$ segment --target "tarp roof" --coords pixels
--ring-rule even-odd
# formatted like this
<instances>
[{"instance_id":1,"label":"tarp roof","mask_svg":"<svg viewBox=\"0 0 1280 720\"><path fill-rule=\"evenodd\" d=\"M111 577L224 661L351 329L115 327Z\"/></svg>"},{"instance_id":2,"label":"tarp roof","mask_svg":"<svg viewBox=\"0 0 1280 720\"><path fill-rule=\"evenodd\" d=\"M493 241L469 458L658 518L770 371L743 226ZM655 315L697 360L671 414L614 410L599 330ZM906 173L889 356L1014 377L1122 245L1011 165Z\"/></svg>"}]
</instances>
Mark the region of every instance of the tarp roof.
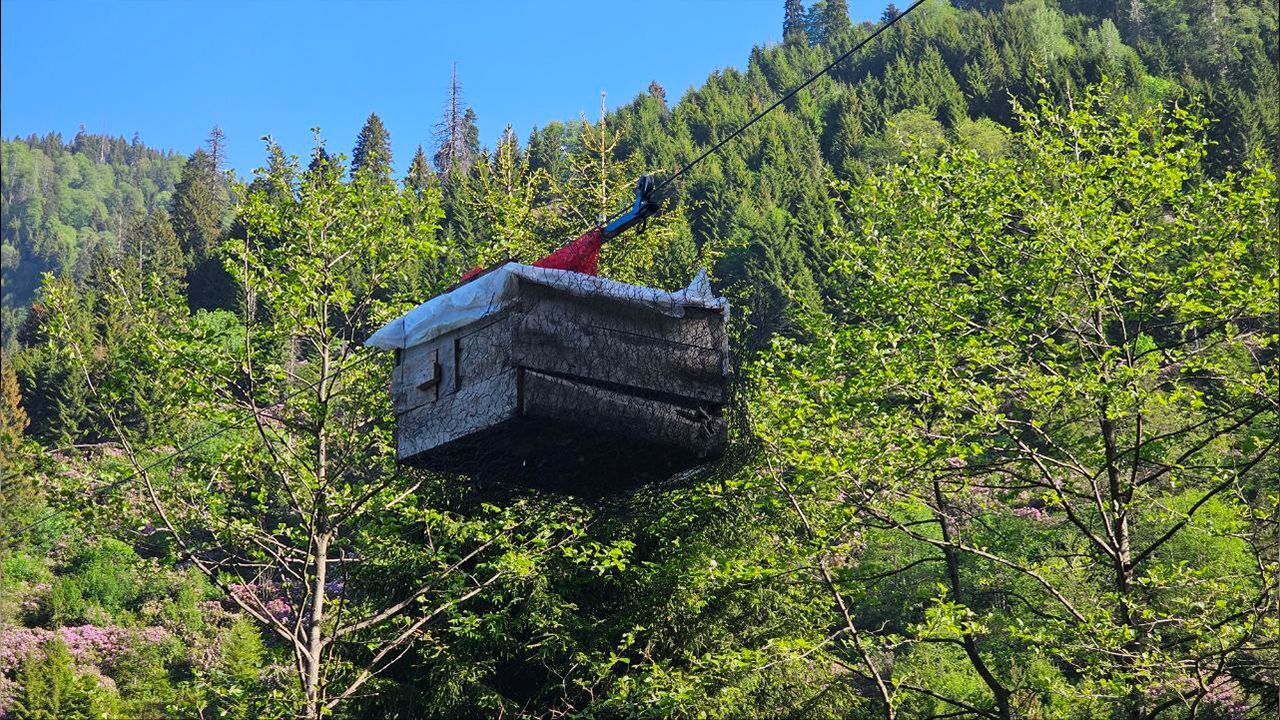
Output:
<instances>
[{"instance_id":1,"label":"tarp roof","mask_svg":"<svg viewBox=\"0 0 1280 720\"><path fill-rule=\"evenodd\" d=\"M452 290L430 299L379 329L366 341L366 345L385 349L408 348L431 340L450 331L505 309L515 298L521 280L557 289L579 297L604 298L680 318L688 307L704 308L728 314L728 300L714 295L705 271L701 269L687 288L673 292L629 284L571 271L506 263Z\"/></svg>"}]
</instances>

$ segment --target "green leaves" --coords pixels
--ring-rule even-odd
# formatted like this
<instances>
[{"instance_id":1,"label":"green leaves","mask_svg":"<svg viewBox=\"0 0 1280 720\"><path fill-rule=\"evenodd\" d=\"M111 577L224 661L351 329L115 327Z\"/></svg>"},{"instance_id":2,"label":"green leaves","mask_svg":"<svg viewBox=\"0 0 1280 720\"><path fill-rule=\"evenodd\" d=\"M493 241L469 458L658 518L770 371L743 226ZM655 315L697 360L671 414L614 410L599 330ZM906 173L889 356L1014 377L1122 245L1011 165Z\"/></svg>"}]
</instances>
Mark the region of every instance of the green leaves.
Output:
<instances>
[{"instance_id":1,"label":"green leaves","mask_svg":"<svg viewBox=\"0 0 1280 720\"><path fill-rule=\"evenodd\" d=\"M315 309L330 320L340 322L350 331L367 331L414 299L410 295L417 281L414 271L424 259L440 251L433 238L441 216L439 190L431 188L419 192L380 181L373 173L359 173L349 182L341 182L342 166L329 159L299 173L297 158L284 158L271 172L261 175L252 186L238 186L242 232L225 243L228 271L253 291L283 333L299 327L309 332L312 342L323 343L331 329L306 309Z\"/></svg>"},{"instance_id":2,"label":"green leaves","mask_svg":"<svg viewBox=\"0 0 1280 720\"><path fill-rule=\"evenodd\" d=\"M1045 685L1035 692L1073 693L1080 703L1097 691L1135 707L1175 694L1202 653L1235 663L1238 651L1197 645L1210 624L1242 642L1271 643L1261 625L1237 622L1265 612L1258 599L1275 562L1256 556L1247 570L1242 537L1264 542L1244 487L1274 487L1275 444L1258 445L1256 431L1276 428L1277 378L1266 354L1277 342L1275 178L1263 163L1219 179L1203 174L1205 121L1178 107L1133 113L1119 111L1103 90L1093 90L1065 109L1044 101L1036 112L1021 109L1014 154L987 161L960 147L849 186L827 247L838 277L839 324L806 343L780 341L752 369L754 426L821 544L809 552L827 553L855 528L877 531L875 542L904 546L888 556L870 543L838 572L846 594L863 599L860 626L908 623L894 667L925 659L919 642L959 641L990 699L977 700L935 678L916 674L911 681L944 696L987 704L1013 703L1033 652L1084 674L1079 683ZM887 580L898 575L937 582L946 599L928 601ZM874 578L879 594L857 589L857 578Z\"/></svg>"}]
</instances>

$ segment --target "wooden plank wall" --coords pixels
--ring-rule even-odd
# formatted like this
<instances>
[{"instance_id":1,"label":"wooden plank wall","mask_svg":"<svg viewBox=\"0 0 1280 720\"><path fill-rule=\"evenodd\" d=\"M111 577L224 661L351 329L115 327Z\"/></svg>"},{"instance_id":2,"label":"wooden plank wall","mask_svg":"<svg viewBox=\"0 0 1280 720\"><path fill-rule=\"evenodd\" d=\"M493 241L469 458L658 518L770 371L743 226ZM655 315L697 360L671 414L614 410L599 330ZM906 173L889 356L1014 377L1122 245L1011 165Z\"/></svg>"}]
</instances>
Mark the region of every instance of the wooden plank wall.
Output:
<instances>
[{"instance_id":1,"label":"wooden plank wall","mask_svg":"<svg viewBox=\"0 0 1280 720\"><path fill-rule=\"evenodd\" d=\"M523 414L529 417L542 417L579 423L586 427L685 449L700 457L716 456L722 453L727 439L727 425L722 418L702 411L652 399L648 399L564 378L555 377L529 370L523 370Z\"/></svg>"},{"instance_id":2,"label":"wooden plank wall","mask_svg":"<svg viewBox=\"0 0 1280 720\"><path fill-rule=\"evenodd\" d=\"M402 461L516 417L518 412L518 369L509 369L503 372L476 382L438 401L422 405L397 416L397 458Z\"/></svg>"},{"instance_id":3,"label":"wooden plank wall","mask_svg":"<svg viewBox=\"0 0 1280 720\"><path fill-rule=\"evenodd\" d=\"M727 331L720 313L691 307L682 318L599 298L579 298L536 284L522 283L518 301L510 310L404 351L392 377L393 405L397 415L398 457L405 460L519 417L544 418L577 423L691 451L702 458L723 451L726 430L717 410L725 401L728 354Z\"/></svg>"},{"instance_id":4,"label":"wooden plank wall","mask_svg":"<svg viewBox=\"0 0 1280 720\"><path fill-rule=\"evenodd\" d=\"M714 403L724 403L725 387L722 372L724 357L720 351L596 326L581 325L568 320L558 320L542 315L522 316L516 326L515 341L512 351L515 364L520 367L646 390Z\"/></svg>"}]
</instances>

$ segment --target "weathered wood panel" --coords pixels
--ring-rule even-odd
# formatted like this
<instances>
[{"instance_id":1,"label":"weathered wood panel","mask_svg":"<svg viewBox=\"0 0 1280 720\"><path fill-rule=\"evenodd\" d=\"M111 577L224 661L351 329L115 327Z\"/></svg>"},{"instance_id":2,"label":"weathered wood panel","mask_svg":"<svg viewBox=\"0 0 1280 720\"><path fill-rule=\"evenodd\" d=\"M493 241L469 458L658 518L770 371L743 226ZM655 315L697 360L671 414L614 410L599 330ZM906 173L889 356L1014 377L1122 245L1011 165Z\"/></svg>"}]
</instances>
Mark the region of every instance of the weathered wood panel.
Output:
<instances>
[{"instance_id":1,"label":"weathered wood panel","mask_svg":"<svg viewBox=\"0 0 1280 720\"><path fill-rule=\"evenodd\" d=\"M724 369L725 357L721 351L644 336L612 329L580 324L539 314L521 316L517 325L511 359L516 366L717 403L723 402L725 395Z\"/></svg>"},{"instance_id":2,"label":"weathered wood panel","mask_svg":"<svg viewBox=\"0 0 1280 720\"><path fill-rule=\"evenodd\" d=\"M442 369L437 348L432 345L421 345L405 350L402 354L400 364L393 369L392 378L393 407L397 414L434 402L438 399Z\"/></svg>"},{"instance_id":3,"label":"weathered wood panel","mask_svg":"<svg viewBox=\"0 0 1280 720\"><path fill-rule=\"evenodd\" d=\"M682 448L701 458L716 457L722 453L727 440L727 425L723 418L706 412L656 400L643 398L567 379L524 370L522 384L522 415L526 417L540 417L573 422L604 432L619 433L639 439Z\"/></svg>"},{"instance_id":4,"label":"weathered wood panel","mask_svg":"<svg viewBox=\"0 0 1280 720\"><path fill-rule=\"evenodd\" d=\"M517 370L511 369L465 387L457 392L441 398L436 402L422 405L397 416L397 437L398 459L403 461L452 441L486 429L516 416L518 405Z\"/></svg>"},{"instance_id":5,"label":"weathered wood panel","mask_svg":"<svg viewBox=\"0 0 1280 720\"><path fill-rule=\"evenodd\" d=\"M578 298L560 291L531 283L522 283L520 295L520 311L526 315L610 329L642 336L727 352L727 337L722 314L701 308L685 308L684 317L672 317L659 312L616 302L605 298Z\"/></svg>"},{"instance_id":6,"label":"weathered wood panel","mask_svg":"<svg viewBox=\"0 0 1280 720\"><path fill-rule=\"evenodd\" d=\"M504 314L495 318L487 319L485 323L463 329L452 344L457 371L455 384L450 391L455 391L473 383L495 375L512 367L511 358L513 348L512 315Z\"/></svg>"},{"instance_id":7,"label":"weathered wood panel","mask_svg":"<svg viewBox=\"0 0 1280 720\"><path fill-rule=\"evenodd\" d=\"M391 379L396 418L398 459L442 471L516 482L614 484L664 477L722 454L727 441L727 427L719 409L725 400L729 345L721 314L689 307L681 318L604 299L578 298L534 284L522 284L519 300L511 309L402 352Z\"/></svg>"}]
</instances>

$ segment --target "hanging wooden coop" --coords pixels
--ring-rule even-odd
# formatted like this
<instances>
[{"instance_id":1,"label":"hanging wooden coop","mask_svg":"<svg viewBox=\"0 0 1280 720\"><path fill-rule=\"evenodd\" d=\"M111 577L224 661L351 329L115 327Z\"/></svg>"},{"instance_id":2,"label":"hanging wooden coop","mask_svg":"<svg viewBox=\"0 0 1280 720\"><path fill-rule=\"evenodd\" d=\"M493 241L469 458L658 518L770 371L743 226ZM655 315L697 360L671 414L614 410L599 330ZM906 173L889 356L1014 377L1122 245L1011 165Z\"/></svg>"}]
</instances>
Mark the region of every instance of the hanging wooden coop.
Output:
<instances>
[{"instance_id":1,"label":"hanging wooden coop","mask_svg":"<svg viewBox=\"0 0 1280 720\"><path fill-rule=\"evenodd\" d=\"M603 492L615 487L664 478L722 455L727 441L727 427L722 415L729 369L725 299L714 296L703 272L688 288L674 293L616 282L588 274L507 263L425 303L378 331L368 344L398 350L390 388L397 422L397 454L400 462L484 480Z\"/></svg>"}]
</instances>

